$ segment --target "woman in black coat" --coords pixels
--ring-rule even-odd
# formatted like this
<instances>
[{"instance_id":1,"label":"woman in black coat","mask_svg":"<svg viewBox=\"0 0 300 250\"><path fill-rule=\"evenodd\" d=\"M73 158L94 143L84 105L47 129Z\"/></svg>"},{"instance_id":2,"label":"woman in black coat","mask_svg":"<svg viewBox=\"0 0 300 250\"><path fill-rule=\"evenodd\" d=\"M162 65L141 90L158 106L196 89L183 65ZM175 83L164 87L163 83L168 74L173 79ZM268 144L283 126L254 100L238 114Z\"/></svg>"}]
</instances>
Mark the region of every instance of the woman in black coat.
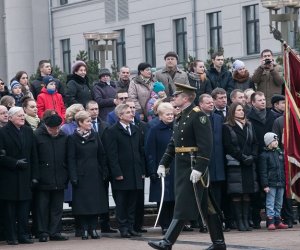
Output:
<instances>
[{"instance_id":1,"label":"woman in black coat","mask_svg":"<svg viewBox=\"0 0 300 250\"><path fill-rule=\"evenodd\" d=\"M160 180L158 179L157 170L161 159L166 149L171 137L173 133L174 107L169 103L161 103L158 107L158 112L160 123L151 128L147 137L145 146L145 150L147 162L147 172L150 178L150 189L149 202L157 202L157 206L159 209L161 198L161 193L162 189ZM162 233L165 234L170 224L173 217L173 212L175 203L174 192L174 162L170 167L170 172L165 178L165 188L164 199L161 213L159 219L159 223L162 229Z\"/></svg>"},{"instance_id":2,"label":"woman in black coat","mask_svg":"<svg viewBox=\"0 0 300 250\"><path fill-rule=\"evenodd\" d=\"M250 199L250 195L258 191L258 186L255 161L257 157L258 149L258 144L256 139L254 130L250 122L246 121L244 109L240 104L232 104L229 109L227 121L223 126L223 141L224 151L226 155L227 163L226 171L227 173L227 192L230 194L239 231L244 231L249 230L248 216Z\"/></svg>"},{"instance_id":3,"label":"woman in black coat","mask_svg":"<svg viewBox=\"0 0 300 250\"><path fill-rule=\"evenodd\" d=\"M23 244L34 243L28 236L28 224L30 205L30 201L32 197L31 186L37 184L38 175L37 168L37 154L32 129L24 125L25 123L25 115L23 109L20 107L13 107L8 111L9 121L5 126L0 129L0 200L2 200L4 208L4 221L7 244L14 245L19 243Z\"/></svg>"},{"instance_id":4,"label":"woman in black coat","mask_svg":"<svg viewBox=\"0 0 300 250\"><path fill-rule=\"evenodd\" d=\"M92 238L95 239L100 238L96 230L98 215L108 211L108 201L104 185L104 178L103 173L105 173L104 168L106 168L105 155L103 146L98 134L93 131L92 128L90 114L85 111L79 111L75 116L78 127L72 136L70 136L68 140L68 149L67 153L68 157L68 164L70 180L73 186L72 209L73 214L79 217L82 228L82 239L84 240L88 239L88 230L89 230Z\"/></svg>"},{"instance_id":5,"label":"woman in black coat","mask_svg":"<svg viewBox=\"0 0 300 250\"><path fill-rule=\"evenodd\" d=\"M84 106L88 101L92 100L92 94L87 75L86 76L87 71L87 67L85 63L82 61L76 61L72 66L72 74L68 75L67 80L65 96L65 102L67 107L71 106L72 104L79 103L83 105Z\"/></svg>"}]
</instances>

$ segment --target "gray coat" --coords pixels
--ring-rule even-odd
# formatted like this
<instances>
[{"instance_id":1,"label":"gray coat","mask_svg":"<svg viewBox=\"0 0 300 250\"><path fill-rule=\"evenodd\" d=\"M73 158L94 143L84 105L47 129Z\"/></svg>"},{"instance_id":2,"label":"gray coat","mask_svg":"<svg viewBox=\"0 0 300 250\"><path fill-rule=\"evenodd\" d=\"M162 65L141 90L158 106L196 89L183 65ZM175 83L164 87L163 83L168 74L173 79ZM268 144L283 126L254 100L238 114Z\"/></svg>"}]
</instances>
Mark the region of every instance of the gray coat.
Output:
<instances>
[{"instance_id":1,"label":"gray coat","mask_svg":"<svg viewBox=\"0 0 300 250\"><path fill-rule=\"evenodd\" d=\"M177 68L177 70L173 79L172 78L169 73L168 74L167 68L163 68L155 73L155 81L158 81L163 83L165 87L165 91L167 95L168 96L172 96L173 92L175 92L175 84L173 83L178 83L190 85L187 73Z\"/></svg>"}]
</instances>

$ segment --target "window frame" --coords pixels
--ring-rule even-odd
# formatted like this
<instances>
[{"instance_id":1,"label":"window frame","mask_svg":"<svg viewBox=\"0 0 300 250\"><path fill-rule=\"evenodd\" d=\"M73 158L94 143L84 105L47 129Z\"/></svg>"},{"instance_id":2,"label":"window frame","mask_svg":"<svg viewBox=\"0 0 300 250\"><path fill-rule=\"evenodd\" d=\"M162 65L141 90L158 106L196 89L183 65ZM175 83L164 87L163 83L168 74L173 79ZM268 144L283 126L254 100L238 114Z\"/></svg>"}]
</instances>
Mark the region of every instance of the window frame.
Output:
<instances>
[{"instance_id":1,"label":"window frame","mask_svg":"<svg viewBox=\"0 0 300 250\"><path fill-rule=\"evenodd\" d=\"M222 11L214 11L216 12L208 13L209 34L209 43L210 49L214 49L215 52L218 51L222 48L222 15L221 17ZM213 44L214 39L213 38L213 31L217 30L215 31L217 31L217 42L216 40L217 47L214 47ZM212 20L214 15L216 15L217 20L217 24L216 26L212 26Z\"/></svg>"},{"instance_id":2,"label":"window frame","mask_svg":"<svg viewBox=\"0 0 300 250\"><path fill-rule=\"evenodd\" d=\"M259 11L255 11L259 8L259 4L251 4L253 5L244 6L245 16L245 21L246 39L247 55L259 54L260 52L260 36L259 31L260 33L259 26ZM254 45L254 49L252 52L249 45L250 38L250 35L253 35ZM250 8L253 8L253 19L250 19L249 14ZM252 26L253 24L254 30L253 34L250 34L249 28L251 24ZM258 38L257 36L258 33ZM249 8L249 12L248 10Z\"/></svg>"},{"instance_id":3,"label":"window frame","mask_svg":"<svg viewBox=\"0 0 300 250\"><path fill-rule=\"evenodd\" d=\"M187 60L188 56L187 39L187 21L186 17L182 17L184 18L175 19L174 21L175 33L176 52L178 55L178 64L182 64L183 63ZM181 53L179 46L180 42L179 41L183 42L182 43L183 50Z\"/></svg>"},{"instance_id":4,"label":"window frame","mask_svg":"<svg viewBox=\"0 0 300 250\"><path fill-rule=\"evenodd\" d=\"M61 41L62 55L62 59L63 71L66 73L72 73L71 70L71 53L70 38L65 39L59 40ZM63 43L66 43L67 50L65 50L65 44ZM67 56L67 61L65 61L65 56Z\"/></svg>"},{"instance_id":5,"label":"window frame","mask_svg":"<svg viewBox=\"0 0 300 250\"><path fill-rule=\"evenodd\" d=\"M116 41L116 62L118 70L123 66L127 65L126 64L126 48L125 33L125 29L119 29L121 30L116 30L120 35ZM122 52L120 57L119 49L119 47Z\"/></svg>"},{"instance_id":6,"label":"window frame","mask_svg":"<svg viewBox=\"0 0 300 250\"><path fill-rule=\"evenodd\" d=\"M151 65L152 67L156 67L156 55L155 36L155 25L156 24L153 23L149 24L143 25L144 45L145 61ZM151 54L149 54L148 46L150 46L150 48ZM147 35L150 33L150 36Z\"/></svg>"}]
</instances>

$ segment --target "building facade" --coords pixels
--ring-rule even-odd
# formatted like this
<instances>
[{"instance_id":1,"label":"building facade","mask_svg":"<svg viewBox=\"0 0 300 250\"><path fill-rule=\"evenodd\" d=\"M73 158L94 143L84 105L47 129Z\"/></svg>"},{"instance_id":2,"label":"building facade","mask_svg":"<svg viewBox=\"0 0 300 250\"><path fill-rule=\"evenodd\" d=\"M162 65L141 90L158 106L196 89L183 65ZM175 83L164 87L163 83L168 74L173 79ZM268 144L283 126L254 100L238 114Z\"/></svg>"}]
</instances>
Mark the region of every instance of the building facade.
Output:
<instances>
[{"instance_id":1,"label":"building facade","mask_svg":"<svg viewBox=\"0 0 300 250\"><path fill-rule=\"evenodd\" d=\"M209 58L208 51L222 47L225 57L231 57L243 60L252 73L259 63L259 52L267 47L277 54L281 52L280 43L273 38L269 31L269 12L262 7L259 0L208 0L204 1L194 0L166 0L162 1L154 0L64 0L5 0L0 2L0 10L2 18L0 22L0 76L9 79L19 70L25 70L30 74L35 71L39 60L51 58L52 62L68 73L80 50L87 50L91 59L100 59L104 57L105 66L109 68L114 58L117 66L127 65L134 70L140 62L147 61L154 67L159 68L164 65L163 57L166 52L173 50L177 52L181 63L187 60L189 55L205 61ZM119 31L119 38L114 42L95 39L86 39L83 33L103 33ZM113 51L105 52L98 51L99 47L108 48L114 47Z\"/></svg>"}]
</instances>

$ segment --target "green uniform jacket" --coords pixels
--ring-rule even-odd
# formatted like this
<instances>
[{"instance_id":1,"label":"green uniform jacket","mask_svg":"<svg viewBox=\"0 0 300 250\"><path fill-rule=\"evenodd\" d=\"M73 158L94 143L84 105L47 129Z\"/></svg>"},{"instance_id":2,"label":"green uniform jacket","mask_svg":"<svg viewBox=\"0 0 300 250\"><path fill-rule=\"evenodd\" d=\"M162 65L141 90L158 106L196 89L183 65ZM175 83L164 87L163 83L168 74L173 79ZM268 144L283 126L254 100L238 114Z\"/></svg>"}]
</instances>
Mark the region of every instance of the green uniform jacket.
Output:
<instances>
[{"instance_id":1,"label":"green uniform jacket","mask_svg":"<svg viewBox=\"0 0 300 250\"><path fill-rule=\"evenodd\" d=\"M181 219L190 220L197 219L199 214L197 206L192 182L190 181L191 167L191 162L190 153L175 153L175 147L198 147L198 152L195 152L196 160L194 164L194 169L204 173L208 167L212 149L212 134L210 122L207 116L197 107L193 104L182 111L177 118L175 122L173 135L159 165L164 165L167 169L175 156L175 200L174 219ZM199 195L202 196L203 192Z\"/></svg>"}]
</instances>

